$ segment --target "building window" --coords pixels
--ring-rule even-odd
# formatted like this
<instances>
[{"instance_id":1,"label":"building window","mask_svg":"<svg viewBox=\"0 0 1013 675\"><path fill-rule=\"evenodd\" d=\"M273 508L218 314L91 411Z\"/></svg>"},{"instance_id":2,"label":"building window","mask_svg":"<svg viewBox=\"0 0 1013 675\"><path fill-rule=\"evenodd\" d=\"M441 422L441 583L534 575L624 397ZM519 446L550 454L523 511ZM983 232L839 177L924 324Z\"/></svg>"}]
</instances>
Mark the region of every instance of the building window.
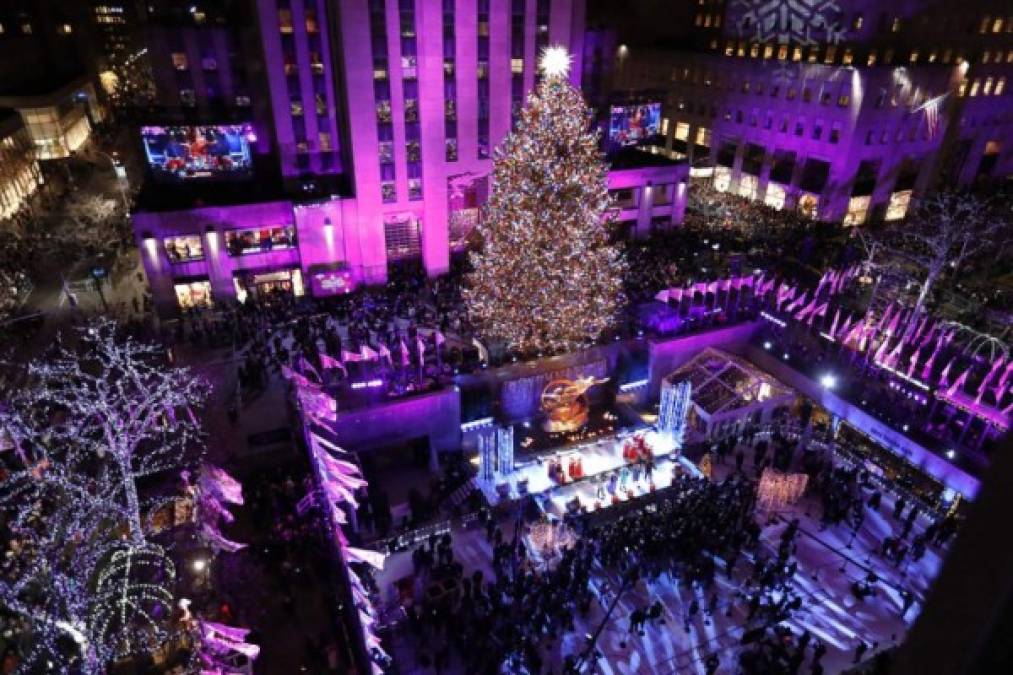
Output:
<instances>
[{"instance_id":1,"label":"building window","mask_svg":"<svg viewBox=\"0 0 1013 675\"><path fill-rule=\"evenodd\" d=\"M916 64L918 61L920 53L918 49L911 51L909 61L912 64Z\"/></svg>"},{"instance_id":2,"label":"building window","mask_svg":"<svg viewBox=\"0 0 1013 675\"><path fill-rule=\"evenodd\" d=\"M315 9L307 9L305 12L305 24L307 33L312 34L319 32L319 26L317 18L317 14Z\"/></svg>"},{"instance_id":3,"label":"building window","mask_svg":"<svg viewBox=\"0 0 1013 675\"><path fill-rule=\"evenodd\" d=\"M846 48L843 55L842 60L842 65L851 65L853 62L853 50L850 48Z\"/></svg>"},{"instance_id":4,"label":"building window","mask_svg":"<svg viewBox=\"0 0 1013 675\"><path fill-rule=\"evenodd\" d=\"M834 123L830 131L829 139L830 143L835 144L839 143L840 135L840 126L838 123Z\"/></svg>"},{"instance_id":5,"label":"building window","mask_svg":"<svg viewBox=\"0 0 1013 675\"><path fill-rule=\"evenodd\" d=\"M331 141L331 136L329 132L318 132L318 138L319 150L323 152L328 152L332 150Z\"/></svg>"},{"instance_id":6,"label":"building window","mask_svg":"<svg viewBox=\"0 0 1013 675\"><path fill-rule=\"evenodd\" d=\"M988 31L991 21L991 17L986 14L981 21L979 28L979 33L984 34Z\"/></svg>"},{"instance_id":7,"label":"building window","mask_svg":"<svg viewBox=\"0 0 1013 675\"><path fill-rule=\"evenodd\" d=\"M182 52L173 52L171 55L171 61L174 68L179 71L183 71L188 69L188 59L186 54Z\"/></svg>"},{"instance_id":8,"label":"building window","mask_svg":"<svg viewBox=\"0 0 1013 675\"><path fill-rule=\"evenodd\" d=\"M212 299L210 282L207 280L198 280L198 281L175 283L174 288L178 304L181 309L189 309L197 307L209 307L213 305Z\"/></svg>"},{"instance_id":9,"label":"building window","mask_svg":"<svg viewBox=\"0 0 1013 675\"><path fill-rule=\"evenodd\" d=\"M421 255L421 241L419 223L413 216L404 216L384 221L385 247L388 261L394 261L417 258Z\"/></svg>"},{"instance_id":10,"label":"building window","mask_svg":"<svg viewBox=\"0 0 1013 675\"><path fill-rule=\"evenodd\" d=\"M191 89L181 89L179 93L180 99L182 105L191 106L196 106L196 99L195 90Z\"/></svg>"},{"instance_id":11,"label":"building window","mask_svg":"<svg viewBox=\"0 0 1013 675\"><path fill-rule=\"evenodd\" d=\"M838 107L847 107L850 103L850 93L841 93L838 99Z\"/></svg>"},{"instance_id":12,"label":"building window","mask_svg":"<svg viewBox=\"0 0 1013 675\"><path fill-rule=\"evenodd\" d=\"M812 136L813 140L821 140L822 132L823 128L822 125L822 121L818 120L814 124L812 131Z\"/></svg>"},{"instance_id":13,"label":"building window","mask_svg":"<svg viewBox=\"0 0 1013 675\"><path fill-rule=\"evenodd\" d=\"M991 94L994 82L993 77L989 76L990 77L986 77L982 91L982 94L987 96Z\"/></svg>"},{"instance_id":14,"label":"building window","mask_svg":"<svg viewBox=\"0 0 1013 675\"><path fill-rule=\"evenodd\" d=\"M169 261L173 263L178 263L199 260L204 258L202 239L199 235L186 235L182 236L170 237L163 239L163 244Z\"/></svg>"},{"instance_id":15,"label":"building window","mask_svg":"<svg viewBox=\"0 0 1013 675\"><path fill-rule=\"evenodd\" d=\"M900 32L901 26L901 21L900 17L893 17L891 24L891 32L896 33Z\"/></svg>"},{"instance_id":16,"label":"building window","mask_svg":"<svg viewBox=\"0 0 1013 675\"><path fill-rule=\"evenodd\" d=\"M824 64L833 64L836 56L836 45L828 45L826 51L824 59Z\"/></svg>"},{"instance_id":17,"label":"building window","mask_svg":"<svg viewBox=\"0 0 1013 675\"><path fill-rule=\"evenodd\" d=\"M279 28L281 33L285 34L289 34L293 33L293 22L291 9L285 8L278 10Z\"/></svg>"},{"instance_id":18,"label":"building window","mask_svg":"<svg viewBox=\"0 0 1013 675\"><path fill-rule=\"evenodd\" d=\"M295 228L290 225L252 229L232 230L225 232L226 251L229 256L234 257L271 251L281 249L288 249L296 246Z\"/></svg>"},{"instance_id":19,"label":"building window","mask_svg":"<svg viewBox=\"0 0 1013 675\"><path fill-rule=\"evenodd\" d=\"M862 29L864 21L862 14L856 14L853 19L852 24L852 30L858 31Z\"/></svg>"},{"instance_id":20,"label":"building window","mask_svg":"<svg viewBox=\"0 0 1013 675\"><path fill-rule=\"evenodd\" d=\"M968 95L971 97L977 96L980 86L980 82L979 78L975 78L972 82Z\"/></svg>"},{"instance_id":21,"label":"building window","mask_svg":"<svg viewBox=\"0 0 1013 675\"><path fill-rule=\"evenodd\" d=\"M995 96L1000 96L1005 93L1006 79L1005 77L1001 77L997 80L994 92Z\"/></svg>"}]
</instances>

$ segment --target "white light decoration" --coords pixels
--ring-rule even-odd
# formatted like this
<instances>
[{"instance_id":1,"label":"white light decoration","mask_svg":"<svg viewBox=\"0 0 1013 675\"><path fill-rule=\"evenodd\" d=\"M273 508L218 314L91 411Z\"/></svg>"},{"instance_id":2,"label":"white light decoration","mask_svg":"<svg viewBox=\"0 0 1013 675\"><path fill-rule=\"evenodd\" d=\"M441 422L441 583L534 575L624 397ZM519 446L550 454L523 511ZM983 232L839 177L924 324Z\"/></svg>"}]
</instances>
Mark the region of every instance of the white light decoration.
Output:
<instances>
[{"instance_id":1,"label":"white light decoration","mask_svg":"<svg viewBox=\"0 0 1013 675\"><path fill-rule=\"evenodd\" d=\"M150 652L179 634L171 621L175 568L163 548L148 541L154 515L178 496L144 499L135 483L139 478L177 469L198 458L203 445L200 425L194 410L206 400L207 384L187 370L167 367L164 348L119 338L114 322L100 321L80 330L71 347L61 347L53 357L31 363L24 374L24 386L13 392L0 413L0 424L10 444L6 460L7 476L0 484L0 509L12 534L3 551L8 558L17 555L19 564L0 580L0 605L30 623L21 664L26 672L80 672L89 675L108 672L108 665L119 657ZM69 636L77 650L66 649Z\"/></svg>"},{"instance_id":2,"label":"white light decoration","mask_svg":"<svg viewBox=\"0 0 1013 675\"><path fill-rule=\"evenodd\" d=\"M558 45L553 45L543 49L539 61L539 68L546 77L564 77L568 74L571 63L571 57L568 51L565 47Z\"/></svg>"}]
</instances>

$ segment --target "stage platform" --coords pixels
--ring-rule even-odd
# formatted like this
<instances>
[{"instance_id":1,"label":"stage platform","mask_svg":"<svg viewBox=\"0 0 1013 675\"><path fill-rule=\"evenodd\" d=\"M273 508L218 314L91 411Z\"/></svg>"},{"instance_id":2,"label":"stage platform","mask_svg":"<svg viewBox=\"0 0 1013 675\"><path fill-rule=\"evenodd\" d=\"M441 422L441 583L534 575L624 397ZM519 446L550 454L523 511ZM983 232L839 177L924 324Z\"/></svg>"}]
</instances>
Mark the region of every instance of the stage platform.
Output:
<instances>
[{"instance_id":1,"label":"stage platform","mask_svg":"<svg viewBox=\"0 0 1013 675\"><path fill-rule=\"evenodd\" d=\"M670 441L653 430L623 431L588 443L563 448L524 462L517 462L513 473L508 476L497 474L492 481L476 479L477 484L490 504L516 500L532 495L546 513L560 517L567 512L567 503L576 497L589 512L650 492L652 482L656 491L671 485L674 471L677 465L684 473L699 474L698 470L693 463L682 457L672 458L675 448ZM633 435L644 435L654 458L654 468L650 481L642 467L638 472L639 478L634 481L632 467L622 456L623 443ZM550 477L548 469L550 461L558 460L565 466L574 457L579 455L582 461L584 478L561 485ZM609 475L618 471L625 466L630 466L626 482L612 493L608 489ZM504 497L499 493L498 485L509 484L509 491ZM527 480L526 492L518 491L518 484ZM604 488L604 498L599 498L599 484Z\"/></svg>"}]
</instances>

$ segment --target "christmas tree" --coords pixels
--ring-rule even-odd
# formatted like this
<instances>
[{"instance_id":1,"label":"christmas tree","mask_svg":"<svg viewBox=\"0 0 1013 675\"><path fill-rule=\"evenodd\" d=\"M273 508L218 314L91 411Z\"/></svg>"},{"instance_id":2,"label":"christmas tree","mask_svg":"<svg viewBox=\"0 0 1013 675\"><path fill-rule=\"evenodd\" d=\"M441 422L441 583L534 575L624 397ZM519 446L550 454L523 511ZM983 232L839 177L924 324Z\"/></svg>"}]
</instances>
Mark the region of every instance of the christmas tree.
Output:
<instances>
[{"instance_id":1,"label":"christmas tree","mask_svg":"<svg viewBox=\"0 0 1013 675\"><path fill-rule=\"evenodd\" d=\"M569 54L561 47L546 48L539 63L544 77L536 92L531 94L515 128L496 151L491 194L478 230L482 239L481 249L471 255L473 271L469 274L464 292L472 321L485 337L503 342L509 348L525 351L563 351L589 344L615 323L622 300L621 286L625 264L619 250L609 243L606 216L612 205L607 189L607 171L582 95L568 83Z\"/></svg>"}]
</instances>

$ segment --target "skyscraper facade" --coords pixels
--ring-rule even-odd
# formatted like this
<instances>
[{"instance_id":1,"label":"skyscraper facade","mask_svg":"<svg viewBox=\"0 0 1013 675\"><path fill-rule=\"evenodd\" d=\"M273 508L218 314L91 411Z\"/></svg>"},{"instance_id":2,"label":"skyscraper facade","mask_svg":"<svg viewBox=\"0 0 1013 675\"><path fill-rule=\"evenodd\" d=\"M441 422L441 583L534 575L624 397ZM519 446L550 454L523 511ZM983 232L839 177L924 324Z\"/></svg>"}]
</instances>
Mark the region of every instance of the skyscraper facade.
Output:
<instances>
[{"instance_id":1,"label":"skyscraper facade","mask_svg":"<svg viewBox=\"0 0 1013 675\"><path fill-rule=\"evenodd\" d=\"M489 192L494 147L505 137L538 78L538 52L550 44L566 46L572 56L571 80L579 86L585 29L584 0L225 0L194 4L160 0L148 22L159 107L144 144L155 173L132 216L157 307L161 313L274 289L318 295L347 291L359 283L384 282L390 265L417 259L431 276L448 272L453 251L463 250ZM686 166L638 151L631 162L629 152L609 181L621 198L619 215L632 233L641 234L682 219Z\"/></svg>"},{"instance_id":2,"label":"skyscraper facade","mask_svg":"<svg viewBox=\"0 0 1013 675\"><path fill-rule=\"evenodd\" d=\"M691 162L694 175L711 177L715 186L779 208L796 209L814 218L851 225L903 218L912 197L938 183L960 187L1013 174L1013 24L1008 4L982 0L961 3L919 0L889 4L860 0L831 3L700 0L689 31L693 38L646 46L625 46L615 54L614 89L627 92L659 92L665 98L667 149Z\"/></svg>"}]
</instances>

